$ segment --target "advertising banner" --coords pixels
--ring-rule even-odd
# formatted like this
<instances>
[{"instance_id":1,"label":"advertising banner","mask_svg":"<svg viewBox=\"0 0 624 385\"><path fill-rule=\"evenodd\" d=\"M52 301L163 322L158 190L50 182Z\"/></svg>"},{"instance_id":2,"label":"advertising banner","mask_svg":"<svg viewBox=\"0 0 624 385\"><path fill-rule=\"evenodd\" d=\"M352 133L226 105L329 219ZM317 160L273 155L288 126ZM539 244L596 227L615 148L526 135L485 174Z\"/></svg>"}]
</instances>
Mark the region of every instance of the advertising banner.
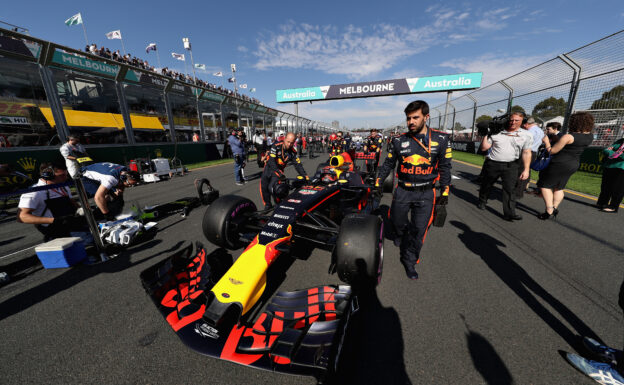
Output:
<instances>
[{"instance_id":1,"label":"advertising banner","mask_svg":"<svg viewBox=\"0 0 624 385\"><path fill-rule=\"evenodd\" d=\"M345 84L292 89L276 90L276 102L281 103L320 100L328 100L399 95L414 93L421 93L475 89L481 87L482 73L467 73L461 74L415 78L408 78Z\"/></svg>"},{"instance_id":2,"label":"advertising banner","mask_svg":"<svg viewBox=\"0 0 624 385\"><path fill-rule=\"evenodd\" d=\"M168 81L139 71L132 70L128 70L125 76L125 80L128 81L136 82L158 87L159 88L163 88L167 85Z\"/></svg>"},{"instance_id":3,"label":"advertising banner","mask_svg":"<svg viewBox=\"0 0 624 385\"><path fill-rule=\"evenodd\" d=\"M64 53L66 52L55 51L53 57L52 62L69 67L96 73L102 75L109 77L115 77L117 74L120 68L119 66L96 61L72 54Z\"/></svg>"}]
</instances>

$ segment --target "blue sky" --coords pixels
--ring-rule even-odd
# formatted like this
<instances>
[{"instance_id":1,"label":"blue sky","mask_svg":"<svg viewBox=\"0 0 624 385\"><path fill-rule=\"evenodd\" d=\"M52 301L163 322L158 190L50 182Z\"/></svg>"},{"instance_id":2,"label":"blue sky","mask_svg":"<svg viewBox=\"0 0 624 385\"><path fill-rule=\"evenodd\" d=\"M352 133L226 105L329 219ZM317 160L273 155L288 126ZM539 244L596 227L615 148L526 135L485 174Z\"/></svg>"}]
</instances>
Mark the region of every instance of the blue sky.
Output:
<instances>
[{"instance_id":1,"label":"blue sky","mask_svg":"<svg viewBox=\"0 0 624 385\"><path fill-rule=\"evenodd\" d=\"M156 54L145 54L145 45L157 42L162 66L184 70L183 63L171 58L171 52L184 53L182 37L190 37L195 63L206 64L208 70L197 75L219 85L225 80L211 75L218 70L228 74L231 63L237 63L237 81L256 89L253 95L267 105L288 112L294 112L293 105L275 103L275 90L365 81L471 72L484 72L483 85L487 85L563 53L618 31L624 28L624 6L622 1L526 1L510 3L486 1L358 1L204 1L200 2L150 1L37 1L14 2L0 11L0 20L28 28L31 35L75 48L83 49L85 42L81 26L66 27L63 22L75 13L82 12L89 40L112 49L121 49L120 40L106 40L104 33L119 29L123 34L126 51L156 64ZM348 128L369 127L385 127L403 120L402 109L410 101L420 97L435 106L445 101L445 94L431 94L308 103L299 103L300 116L326 122L336 120Z\"/></svg>"}]
</instances>

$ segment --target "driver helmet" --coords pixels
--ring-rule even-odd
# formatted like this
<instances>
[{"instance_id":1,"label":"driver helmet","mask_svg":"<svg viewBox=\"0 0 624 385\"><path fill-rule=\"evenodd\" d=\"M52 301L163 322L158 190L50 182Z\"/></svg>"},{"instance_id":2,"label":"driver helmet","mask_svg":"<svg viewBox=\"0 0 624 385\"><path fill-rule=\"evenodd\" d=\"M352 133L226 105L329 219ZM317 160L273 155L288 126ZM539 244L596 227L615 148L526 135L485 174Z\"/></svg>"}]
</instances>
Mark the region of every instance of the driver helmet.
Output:
<instances>
[{"instance_id":1,"label":"driver helmet","mask_svg":"<svg viewBox=\"0 0 624 385\"><path fill-rule=\"evenodd\" d=\"M322 183L328 184L337 181L337 176L335 172L330 166L325 166L322 171L321 178Z\"/></svg>"}]
</instances>

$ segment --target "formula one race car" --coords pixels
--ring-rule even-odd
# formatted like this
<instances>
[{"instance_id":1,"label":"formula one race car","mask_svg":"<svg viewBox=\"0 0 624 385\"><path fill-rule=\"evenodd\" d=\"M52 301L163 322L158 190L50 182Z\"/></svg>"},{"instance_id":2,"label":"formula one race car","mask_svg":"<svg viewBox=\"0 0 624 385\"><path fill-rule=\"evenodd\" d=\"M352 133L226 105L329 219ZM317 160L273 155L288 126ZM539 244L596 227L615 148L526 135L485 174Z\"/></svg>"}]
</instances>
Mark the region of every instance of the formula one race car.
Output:
<instances>
[{"instance_id":1,"label":"formula one race car","mask_svg":"<svg viewBox=\"0 0 624 385\"><path fill-rule=\"evenodd\" d=\"M314 376L321 379L336 370L342 344L351 314L357 311L357 288L375 286L381 279L383 260L383 223L381 210L373 210L377 200L371 192L372 186L363 184L360 176L348 167L343 158L333 157L330 162L330 170L324 170L311 183L299 178L282 181L294 190L273 209L259 211L250 199L228 194L214 201L205 213L202 226L205 237L220 248L209 255L199 244L194 255L190 247L141 273L144 286L167 321L184 343L200 353L241 364L278 372ZM348 285L324 285L293 292L278 292L269 300L264 300L269 267L285 253L295 257L302 250L315 246L332 252L329 271L338 273L338 277ZM228 261L226 249L233 250L247 245L234 264ZM258 315L260 308L265 305L263 312Z\"/></svg>"}]
</instances>

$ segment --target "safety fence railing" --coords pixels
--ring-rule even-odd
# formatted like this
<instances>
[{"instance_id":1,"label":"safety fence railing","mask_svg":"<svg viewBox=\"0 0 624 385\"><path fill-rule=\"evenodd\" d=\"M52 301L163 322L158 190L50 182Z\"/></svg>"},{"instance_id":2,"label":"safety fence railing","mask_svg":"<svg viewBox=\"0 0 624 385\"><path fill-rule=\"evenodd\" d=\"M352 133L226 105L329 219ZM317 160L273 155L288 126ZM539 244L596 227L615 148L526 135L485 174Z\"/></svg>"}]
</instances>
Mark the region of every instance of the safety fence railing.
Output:
<instances>
[{"instance_id":1,"label":"safety fence railing","mask_svg":"<svg viewBox=\"0 0 624 385\"><path fill-rule=\"evenodd\" d=\"M540 126L544 127L548 123L554 121L561 123L565 133L570 114L579 111L589 111L595 118L594 140L591 146L605 146L622 136L624 121L624 30L618 32L559 56L495 83L451 100L444 116L446 103L430 108L430 126L452 133L454 141L480 141L476 128L477 123L505 113L520 110L533 117Z\"/></svg>"}]
</instances>

